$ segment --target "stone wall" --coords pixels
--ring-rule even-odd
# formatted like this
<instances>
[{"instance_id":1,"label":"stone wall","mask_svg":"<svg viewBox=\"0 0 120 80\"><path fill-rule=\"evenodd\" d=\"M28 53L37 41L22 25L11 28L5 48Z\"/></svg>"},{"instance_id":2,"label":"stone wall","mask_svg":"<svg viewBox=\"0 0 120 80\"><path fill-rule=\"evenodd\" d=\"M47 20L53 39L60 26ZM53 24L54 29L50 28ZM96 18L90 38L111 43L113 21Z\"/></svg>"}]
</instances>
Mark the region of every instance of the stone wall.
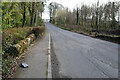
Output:
<instances>
[{"instance_id":1,"label":"stone wall","mask_svg":"<svg viewBox=\"0 0 120 80\"><path fill-rule=\"evenodd\" d=\"M28 37L23 40L22 40L18 43L14 45L13 45L7 50L7 54L8 53L11 55L17 56L24 52L30 45L35 39L35 34L30 34Z\"/></svg>"}]
</instances>

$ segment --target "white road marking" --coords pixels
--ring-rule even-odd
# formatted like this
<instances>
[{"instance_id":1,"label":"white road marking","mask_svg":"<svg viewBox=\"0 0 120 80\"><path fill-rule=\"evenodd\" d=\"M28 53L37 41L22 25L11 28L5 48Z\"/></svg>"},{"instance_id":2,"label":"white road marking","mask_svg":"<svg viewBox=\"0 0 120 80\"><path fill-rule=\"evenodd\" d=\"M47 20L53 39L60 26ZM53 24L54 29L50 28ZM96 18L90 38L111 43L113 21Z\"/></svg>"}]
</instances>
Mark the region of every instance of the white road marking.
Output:
<instances>
[{"instance_id":1,"label":"white road marking","mask_svg":"<svg viewBox=\"0 0 120 80\"><path fill-rule=\"evenodd\" d=\"M48 73L47 78L52 78L52 74L51 65L51 35L49 33L49 39L48 52Z\"/></svg>"}]
</instances>

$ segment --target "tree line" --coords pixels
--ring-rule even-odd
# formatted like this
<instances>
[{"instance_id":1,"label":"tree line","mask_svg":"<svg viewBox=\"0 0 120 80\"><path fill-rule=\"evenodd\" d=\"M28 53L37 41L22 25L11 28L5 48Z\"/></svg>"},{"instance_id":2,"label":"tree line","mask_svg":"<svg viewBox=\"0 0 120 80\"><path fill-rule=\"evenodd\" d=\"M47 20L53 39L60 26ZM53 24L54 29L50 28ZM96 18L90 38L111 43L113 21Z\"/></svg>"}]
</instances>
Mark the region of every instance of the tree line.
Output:
<instances>
[{"instance_id":1,"label":"tree line","mask_svg":"<svg viewBox=\"0 0 120 80\"><path fill-rule=\"evenodd\" d=\"M114 2L110 2L103 4L100 5L99 1L95 4L93 4L90 6L91 5L81 4L81 7L78 7L78 6L72 10L71 10L68 8L66 8L57 3L54 2L50 3L49 8L50 16L51 18L50 17L50 22L58 25L63 24L77 25L80 26L87 27L88 29L95 30L97 31L102 29L103 30L113 30L120 29L120 1ZM57 6L56 8L56 4L58 4Z\"/></svg>"},{"instance_id":2,"label":"tree line","mask_svg":"<svg viewBox=\"0 0 120 80\"><path fill-rule=\"evenodd\" d=\"M43 21L42 18L42 13L44 10L44 6L45 6L44 2L40 1L41 2L2 2L2 27L3 29L6 28L20 27L29 26L36 26L41 25L42 21Z\"/></svg>"}]
</instances>

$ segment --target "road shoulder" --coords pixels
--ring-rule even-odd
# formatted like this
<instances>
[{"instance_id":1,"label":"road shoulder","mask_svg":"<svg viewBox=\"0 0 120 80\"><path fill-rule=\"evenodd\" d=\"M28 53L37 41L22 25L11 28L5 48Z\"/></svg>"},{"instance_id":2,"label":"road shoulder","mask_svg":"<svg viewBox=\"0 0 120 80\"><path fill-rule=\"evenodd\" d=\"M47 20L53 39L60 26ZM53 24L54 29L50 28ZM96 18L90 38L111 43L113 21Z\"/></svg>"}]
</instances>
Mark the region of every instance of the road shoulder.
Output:
<instances>
[{"instance_id":1,"label":"road shoulder","mask_svg":"<svg viewBox=\"0 0 120 80\"><path fill-rule=\"evenodd\" d=\"M25 53L25 59L22 61L25 62L30 66L28 68L24 68L18 67L17 71L15 72L13 78L46 78L47 76L47 55L48 41L48 37L49 39L47 32L46 32L45 36L41 39L36 40L36 41Z\"/></svg>"}]
</instances>

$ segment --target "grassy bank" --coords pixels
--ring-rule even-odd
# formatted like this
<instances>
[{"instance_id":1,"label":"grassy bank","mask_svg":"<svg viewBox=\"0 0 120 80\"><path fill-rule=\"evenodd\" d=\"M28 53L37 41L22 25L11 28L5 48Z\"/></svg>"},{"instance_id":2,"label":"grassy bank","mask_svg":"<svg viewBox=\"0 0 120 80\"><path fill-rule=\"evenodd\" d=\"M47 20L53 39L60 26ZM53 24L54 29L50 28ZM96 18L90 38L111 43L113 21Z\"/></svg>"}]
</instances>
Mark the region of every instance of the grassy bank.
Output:
<instances>
[{"instance_id":1,"label":"grassy bank","mask_svg":"<svg viewBox=\"0 0 120 80\"><path fill-rule=\"evenodd\" d=\"M56 26L65 30L71 31L74 32L88 36L95 38L96 38L108 41L120 44L120 33L119 35L120 32L117 32L118 35L112 34L109 33L108 32L111 32L108 30L107 32L107 30L103 31L109 34L101 33L103 32L99 32L98 31L97 36L94 30L93 32L91 27L82 26L74 25L70 25L62 24L60 25L56 25ZM114 31L115 32L118 30ZM113 31L110 31L112 32L113 33Z\"/></svg>"},{"instance_id":2,"label":"grassy bank","mask_svg":"<svg viewBox=\"0 0 120 80\"><path fill-rule=\"evenodd\" d=\"M23 54L21 54L17 56L12 55L6 52L6 49L7 51L9 47L15 44L16 44L22 40L27 37L31 34L35 34L36 39L40 37L42 37L43 34L45 30L45 26L41 26L39 27L30 27L16 28L7 29L3 30L2 37L2 56L3 60L2 61L2 69L3 67L2 72L3 78L11 78L13 73L16 69L16 68L18 65L21 59L20 60L20 56Z\"/></svg>"}]
</instances>

